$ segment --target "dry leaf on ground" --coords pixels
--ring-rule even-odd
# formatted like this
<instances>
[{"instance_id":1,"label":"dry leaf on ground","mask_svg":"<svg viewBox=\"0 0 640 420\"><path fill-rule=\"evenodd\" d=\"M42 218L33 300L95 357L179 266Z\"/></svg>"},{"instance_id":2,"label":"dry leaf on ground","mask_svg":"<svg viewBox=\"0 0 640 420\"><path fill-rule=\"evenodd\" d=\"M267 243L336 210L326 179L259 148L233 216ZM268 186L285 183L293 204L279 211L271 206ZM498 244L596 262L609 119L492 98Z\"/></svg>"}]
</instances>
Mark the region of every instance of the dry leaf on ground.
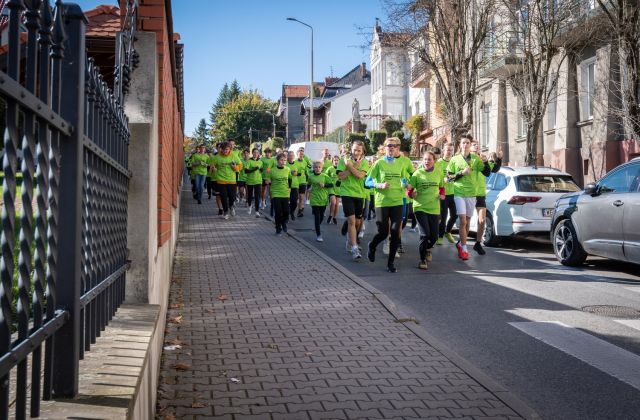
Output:
<instances>
[{"instance_id":1,"label":"dry leaf on ground","mask_svg":"<svg viewBox=\"0 0 640 420\"><path fill-rule=\"evenodd\" d=\"M230 381L234 383L239 383L241 382L240 379L236 378L230 378Z\"/></svg>"},{"instance_id":2,"label":"dry leaf on ground","mask_svg":"<svg viewBox=\"0 0 640 420\"><path fill-rule=\"evenodd\" d=\"M194 408L203 408L208 407L208 405L200 402L194 402L191 407Z\"/></svg>"},{"instance_id":3,"label":"dry leaf on ground","mask_svg":"<svg viewBox=\"0 0 640 420\"><path fill-rule=\"evenodd\" d=\"M184 308L184 304L182 303L174 303L169 306L169 309L180 309Z\"/></svg>"},{"instance_id":4,"label":"dry leaf on ground","mask_svg":"<svg viewBox=\"0 0 640 420\"><path fill-rule=\"evenodd\" d=\"M186 344L180 340L176 339L171 339L173 340L168 340L163 344L168 345L178 345L183 346Z\"/></svg>"},{"instance_id":5,"label":"dry leaf on ground","mask_svg":"<svg viewBox=\"0 0 640 420\"><path fill-rule=\"evenodd\" d=\"M184 371L190 370L191 369L191 365L183 363L177 363L172 366L172 367L177 370Z\"/></svg>"},{"instance_id":6,"label":"dry leaf on ground","mask_svg":"<svg viewBox=\"0 0 640 420\"><path fill-rule=\"evenodd\" d=\"M305 352L304 355L307 356L311 356L314 354L311 352Z\"/></svg>"},{"instance_id":7,"label":"dry leaf on ground","mask_svg":"<svg viewBox=\"0 0 640 420\"><path fill-rule=\"evenodd\" d=\"M182 322L183 316L181 315L174 317L168 319L169 324L170 323L177 324L181 324Z\"/></svg>"},{"instance_id":8,"label":"dry leaf on ground","mask_svg":"<svg viewBox=\"0 0 640 420\"><path fill-rule=\"evenodd\" d=\"M216 298L220 301L224 301L229 299L229 296L226 294L221 294Z\"/></svg>"},{"instance_id":9,"label":"dry leaf on ground","mask_svg":"<svg viewBox=\"0 0 640 420\"><path fill-rule=\"evenodd\" d=\"M164 416L164 420L176 420L176 419L175 415L169 414L168 414Z\"/></svg>"},{"instance_id":10,"label":"dry leaf on ground","mask_svg":"<svg viewBox=\"0 0 640 420\"><path fill-rule=\"evenodd\" d=\"M205 312L208 313L215 313L215 310L213 309L206 309Z\"/></svg>"}]
</instances>

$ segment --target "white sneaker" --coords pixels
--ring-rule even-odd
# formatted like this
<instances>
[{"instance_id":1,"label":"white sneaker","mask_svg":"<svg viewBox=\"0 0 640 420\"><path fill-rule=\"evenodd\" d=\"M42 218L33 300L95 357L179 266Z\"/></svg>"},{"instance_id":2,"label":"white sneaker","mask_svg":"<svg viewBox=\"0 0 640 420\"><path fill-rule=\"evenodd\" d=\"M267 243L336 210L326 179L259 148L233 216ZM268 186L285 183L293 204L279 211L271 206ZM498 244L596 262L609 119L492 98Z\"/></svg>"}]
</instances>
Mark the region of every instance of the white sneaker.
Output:
<instances>
[{"instance_id":1,"label":"white sneaker","mask_svg":"<svg viewBox=\"0 0 640 420\"><path fill-rule=\"evenodd\" d=\"M323 239L321 235L319 235L318 237L317 235L316 241L319 242L323 242Z\"/></svg>"},{"instance_id":2,"label":"white sneaker","mask_svg":"<svg viewBox=\"0 0 640 420\"><path fill-rule=\"evenodd\" d=\"M353 260L357 260L362 258L362 256L358 248L357 247L353 247L355 248L352 248L351 252Z\"/></svg>"},{"instance_id":3,"label":"white sneaker","mask_svg":"<svg viewBox=\"0 0 640 420\"><path fill-rule=\"evenodd\" d=\"M235 207L234 205L230 210L231 216L235 217L236 216L236 212Z\"/></svg>"},{"instance_id":4,"label":"white sneaker","mask_svg":"<svg viewBox=\"0 0 640 420\"><path fill-rule=\"evenodd\" d=\"M309 205L310 203L309 199L308 201L307 199L305 202L306 205Z\"/></svg>"},{"instance_id":5,"label":"white sneaker","mask_svg":"<svg viewBox=\"0 0 640 420\"><path fill-rule=\"evenodd\" d=\"M358 238L362 239L364 236L364 229L362 229L358 234Z\"/></svg>"},{"instance_id":6,"label":"white sneaker","mask_svg":"<svg viewBox=\"0 0 640 420\"><path fill-rule=\"evenodd\" d=\"M223 218L224 220L228 220L229 219L229 215L228 213L224 213Z\"/></svg>"},{"instance_id":7,"label":"white sneaker","mask_svg":"<svg viewBox=\"0 0 640 420\"><path fill-rule=\"evenodd\" d=\"M349 244L349 239L347 238L345 245L345 252L350 253L352 249L350 243Z\"/></svg>"},{"instance_id":8,"label":"white sneaker","mask_svg":"<svg viewBox=\"0 0 640 420\"><path fill-rule=\"evenodd\" d=\"M258 218L262 217L261 213L258 211L256 211L255 216L257 218Z\"/></svg>"},{"instance_id":9,"label":"white sneaker","mask_svg":"<svg viewBox=\"0 0 640 420\"><path fill-rule=\"evenodd\" d=\"M248 210L248 215L251 215L252 213L253 208L250 206Z\"/></svg>"},{"instance_id":10,"label":"white sneaker","mask_svg":"<svg viewBox=\"0 0 640 420\"><path fill-rule=\"evenodd\" d=\"M389 253L389 241L387 240L386 239L383 243L383 254L388 255Z\"/></svg>"}]
</instances>

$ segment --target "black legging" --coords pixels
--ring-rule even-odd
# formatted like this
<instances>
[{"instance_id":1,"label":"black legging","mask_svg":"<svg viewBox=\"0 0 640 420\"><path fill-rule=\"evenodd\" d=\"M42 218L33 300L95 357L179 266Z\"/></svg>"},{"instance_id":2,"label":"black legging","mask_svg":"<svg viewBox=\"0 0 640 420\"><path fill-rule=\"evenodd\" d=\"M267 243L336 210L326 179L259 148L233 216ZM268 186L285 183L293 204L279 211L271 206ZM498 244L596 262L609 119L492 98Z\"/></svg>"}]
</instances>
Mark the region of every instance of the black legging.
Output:
<instances>
[{"instance_id":1,"label":"black legging","mask_svg":"<svg viewBox=\"0 0 640 420\"><path fill-rule=\"evenodd\" d=\"M280 232L286 225L288 220L289 214L289 200L286 198L272 198L271 201L272 208L274 209L275 217L276 232Z\"/></svg>"},{"instance_id":2,"label":"black legging","mask_svg":"<svg viewBox=\"0 0 640 420\"><path fill-rule=\"evenodd\" d=\"M445 233L450 233L456 221L457 217L456 208L455 206L454 195L446 195L444 200L440 200L440 214L439 233L439 237L443 237ZM447 221L447 214L449 215L448 222Z\"/></svg>"},{"instance_id":3,"label":"black legging","mask_svg":"<svg viewBox=\"0 0 640 420\"><path fill-rule=\"evenodd\" d=\"M374 249L390 235L390 243L388 261L387 265L389 266L393 264L399 243L400 235L400 231L402 223L402 216L403 208L402 204L397 206L385 207L378 207L375 209L376 213L376 219L377 233L373 238L371 242L372 249Z\"/></svg>"},{"instance_id":4,"label":"black legging","mask_svg":"<svg viewBox=\"0 0 640 420\"><path fill-rule=\"evenodd\" d=\"M319 236L321 235L320 226L323 221L326 208L326 206L312 206L312 213L314 217L314 223L315 227L316 235Z\"/></svg>"},{"instance_id":5,"label":"black legging","mask_svg":"<svg viewBox=\"0 0 640 420\"><path fill-rule=\"evenodd\" d=\"M254 207L256 212L259 211L259 206L262 195L262 187L261 183L256 185L246 185L247 191L247 204L251 207L251 201L254 200Z\"/></svg>"},{"instance_id":6,"label":"black legging","mask_svg":"<svg viewBox=\"0 0 640 420\"><path fill-rule=\"evenodd\" d=\"M291 215L293 215L297 207L298 203L298 188L291 188L290 190L289 205L289 210Z\"/></svg>"},{"instance_id":7,"label":"black legging","mask_svg":"<svg viewBox=\"0 0 640 420\"><path fill-rule=\"evenodd\" d=\"M207 178L206 183L206 188L209 199L214 192L215 181L209 178Z\"/></svg>"},{"instance_id":8,"label":"black legging","mask_svg":"<svg viewBox=\"0 0 640 420\"><path fill-rule=\"evenodd\" d=\"M228 212L230 207L234 206L236 197L236 184L218 184L223 210L225 213Z\"/></svg>"},{"instance_id":9,"label":"black legging","mask_svg":"<svg viewBox=\"0 0 640 420\"><path fill-rule=\"evenodd\" d=\"M403 227L403 230L406 225L408 220L411 220L411 227L412 229L416 227L417 220L413 210L413 203L407 203L407 213L406 217L403 218L402 229Z\"/></svg>"},{"instance_id":10,"label":"black legging","mask_svg":"<svg viewBox=\"0 0 640 420\"><path fill-rule=\"evenodd\" d=\"M438 222L439 216L435 214L430 214L419 211L414 213L420 229L419 249L420 259L423 260L426 258L427 250L432 248L438 238Z\"/></svg>"}]
</instances>

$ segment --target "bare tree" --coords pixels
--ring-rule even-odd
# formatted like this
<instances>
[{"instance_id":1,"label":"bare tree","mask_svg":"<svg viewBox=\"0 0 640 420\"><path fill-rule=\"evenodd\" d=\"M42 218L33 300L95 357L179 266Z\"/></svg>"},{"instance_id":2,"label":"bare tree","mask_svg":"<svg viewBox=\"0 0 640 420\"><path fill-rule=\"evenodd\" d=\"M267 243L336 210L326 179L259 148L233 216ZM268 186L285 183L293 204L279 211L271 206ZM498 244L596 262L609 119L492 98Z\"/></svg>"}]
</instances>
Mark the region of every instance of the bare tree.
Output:
<instances>
[{"instance_id":1,"label":"bare tree","mask_svg":"<svg viewBox=\"0 0 640 420\"><path fill-rule=\"evenodd\" d=\"M617 48L620 69L617 82L621 94L620 109L612 111L620 115L628 135L636 141L640 141L640 0L597 0L598 5L607 17L611 26L613 36L614 48Z\"/></svg>"},{"instance_id":2,"label":"bare tree","mask_svg":"<svg viewBox=\"0 0 640 420\"><path fill-rule=\"evenodd\" d=\"M512 71L505 76L518 101L518 113L526 128L525 159L527 165L542 164L541 130L544 117L549 103L557 94L557 90L560 70L567 56L574 47L575 37L568 36L568 31L575 16L575 9L570 2L562 2L546 0L501 0L499 16L501 22L494 26L496 31L508 34L509 54L515 57Z\"/></svg>"},{"instance_id":3,"label":"bare tree","mask_svg":"<svg viewBox=\"0 0 640 420\"><path fill-rule=\"evenodd\" d=\"M459 135L471 129L473 122L473 109L479 69L482 58L480 53L487 34L492 15L495 11L495 0L386 0L389 22L395 31L412 35L408 39L406 47L409 53L415 53L426 66L438 83L442 99L444 117L449 127L454 141L458 141Z\"/></svg>"}]
</instances>

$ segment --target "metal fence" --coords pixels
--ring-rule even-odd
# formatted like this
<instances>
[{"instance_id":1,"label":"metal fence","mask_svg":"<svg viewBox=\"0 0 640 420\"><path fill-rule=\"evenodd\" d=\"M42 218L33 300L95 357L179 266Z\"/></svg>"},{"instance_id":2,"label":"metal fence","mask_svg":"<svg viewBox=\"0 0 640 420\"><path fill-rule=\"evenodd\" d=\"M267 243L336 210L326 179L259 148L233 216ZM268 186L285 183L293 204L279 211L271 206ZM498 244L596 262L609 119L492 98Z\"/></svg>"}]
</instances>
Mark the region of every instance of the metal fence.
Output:
<instances>
[{"instance_id":1,"label":"metal fence","mask_svg":"<svg viewBox=\"0 0 640 420\"><path fill-rule=\"evenodd\" d=\"M122 106L122 98L136 57L133 48L137 0L129 0L125 13L126 29L119 37L115 75L115 95L107 86L86 53L85 44L86 19L78 6L56 2L54 14L48 0L9 0L6 5L9 11L7 22L8 44L0 52L3 68L0 72L0 95L6 104L5 117L2 195L3 199L2 216L0 277L0 418L8 418L11 409L17 419L26 417L28 401L32 418L39 415L40 401L57 396L74 396L78 393L79 361L99 335L124 299L125 272L128 267L126 243L128 182L131 174L127 168L128 124ZM22 176L21 195L17 196L16 179ZM18 168L19 151L22 159Z\"/></svg>"}]
</instances>

